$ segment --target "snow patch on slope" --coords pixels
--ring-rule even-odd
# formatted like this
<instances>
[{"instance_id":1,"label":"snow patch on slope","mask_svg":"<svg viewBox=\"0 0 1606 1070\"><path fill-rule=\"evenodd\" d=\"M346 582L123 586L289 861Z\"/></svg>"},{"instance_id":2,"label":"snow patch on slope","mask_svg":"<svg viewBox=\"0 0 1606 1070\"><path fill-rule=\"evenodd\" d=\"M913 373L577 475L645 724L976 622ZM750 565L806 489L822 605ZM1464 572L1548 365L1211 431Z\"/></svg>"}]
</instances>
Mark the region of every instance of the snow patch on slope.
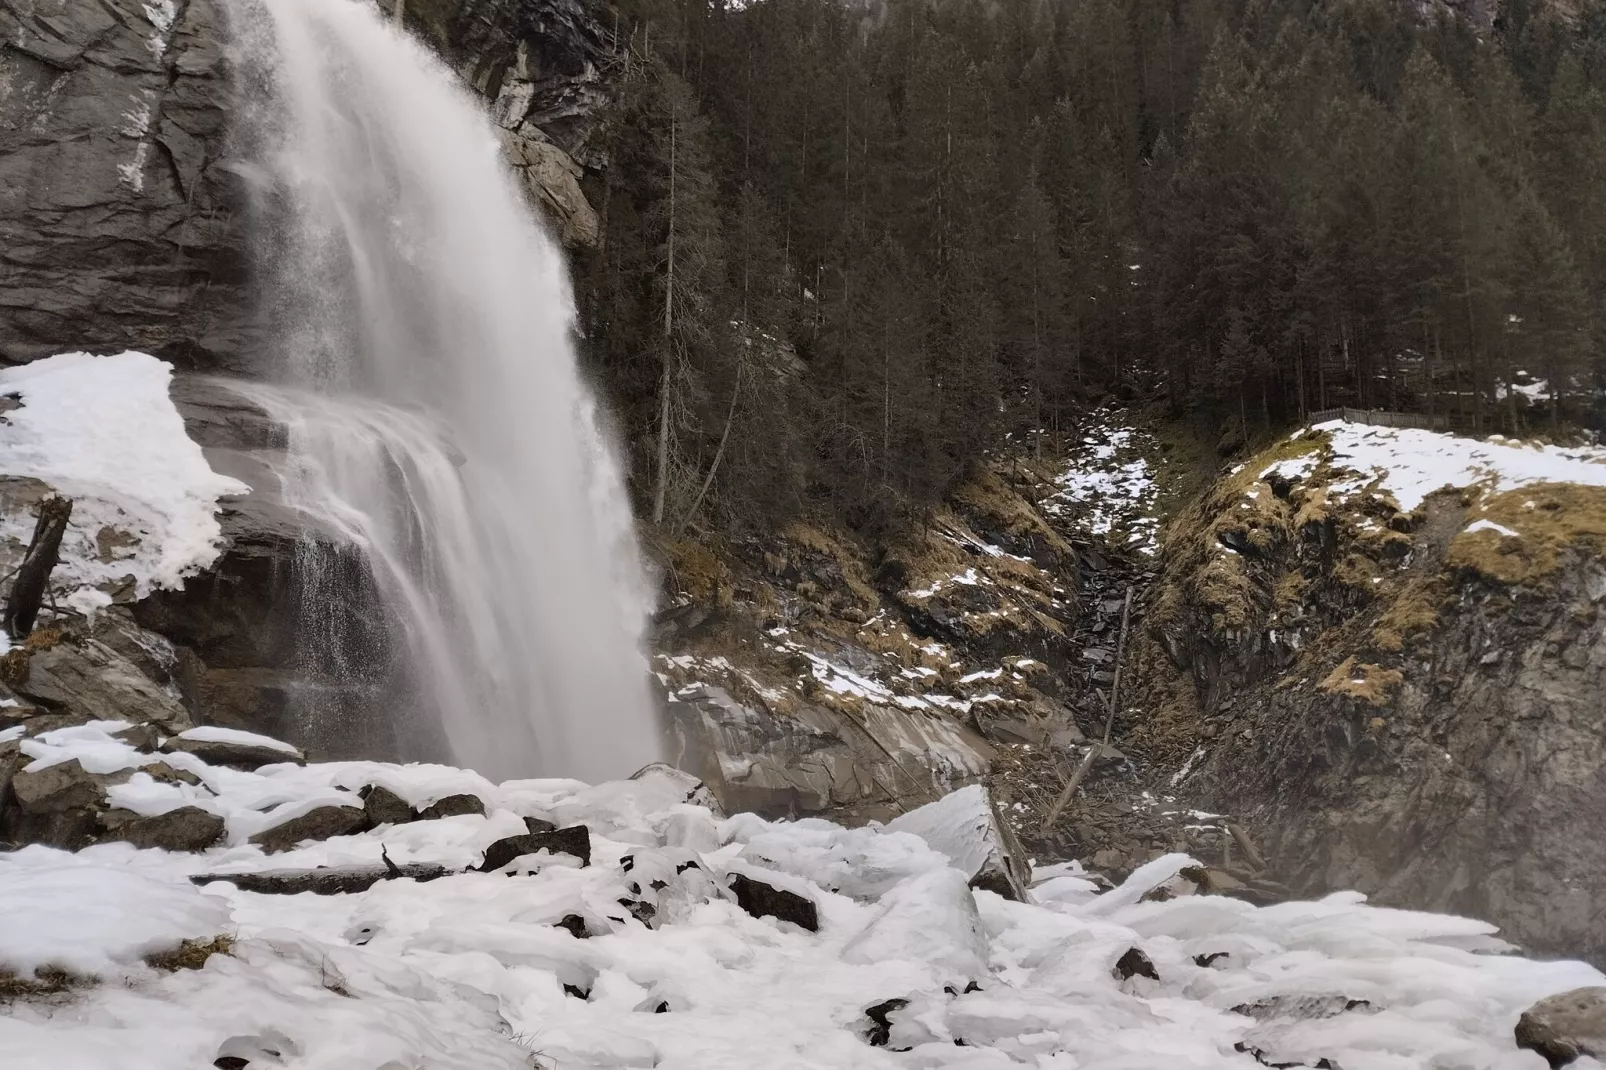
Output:
<instances>
[{"instance_id":1,"label":"snow patch on slope","mask_svg":"<svg viewBox=\"0 0 1606 1070\"><path fill-rule=\"evenodd\" d=\"M53 581L72 590L65 602L82 613L111 603L110 591L132 585L132 595L141 597L154 588L177 588L185 577L215 560L222 533L215 515L219 496L248 493L246 485L213 472L198 445L191 441L168 394L172 366L146 354L127 352L106 358L73 352L0 371L0 394L22 401L0 421L0 476L36 478L74 501L73 514ZM13 514L0 519L0 536L26 545L33 534L33 517Z\"/></svg>"},{"instance_id":2,"label":"snow patch on slope","mask_svg":"<svg viewBox=\"0 0 1606 1070\"><path fill-rule=\"evenodd\" d=\"M1128 424L1120 411L1095 412L1070 458L1067 469L1054 480L1059 489L1041 505L1049 516L1076 521L1091 534L1109 539L1119 548L1130 549L1151 557L1158 551L1158 524L1155 474L1145 454L1154 444L1145 432Z\"/></svg>"},{"instance_id":3,"label":"snow patch on slope","mask_svg":"<svg viewBox=\"0 0 1606 1070\"><path fill-rule=\"evenodd\" d=\"M1275 475L1291 481L1307 477L1324 457L1333 467L1354 473L1353 477L1333 483L1328 492L1341 499L1361 492L1390 494L1404 513L1416 509L1428 495L1442 488L1484 487L1490 494L1536 483L1569 483L1606 487L1606 449L1594 446L1572 447L1514 442L1495 436L1486 441L1419 429L1386 427L1335 420L1315 425L1309 431L1327 436L1323 449L1272 464L1261 473L1262 480Z\"/></svg>"}]
</instances>

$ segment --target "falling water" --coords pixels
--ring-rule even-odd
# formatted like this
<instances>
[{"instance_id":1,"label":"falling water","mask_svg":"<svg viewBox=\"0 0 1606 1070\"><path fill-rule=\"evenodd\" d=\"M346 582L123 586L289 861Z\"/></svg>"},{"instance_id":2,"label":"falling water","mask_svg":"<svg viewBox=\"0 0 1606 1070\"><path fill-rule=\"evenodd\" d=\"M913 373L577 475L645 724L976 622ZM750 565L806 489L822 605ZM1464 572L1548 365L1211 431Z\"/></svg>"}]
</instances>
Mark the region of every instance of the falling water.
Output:
<instances>
[{"instance_id":1,"label":"falling water","mask_svg":"<svg viewBox=\"0 0 1606 1070\"><path fill-rule=\"evenodd\" d=\"M482 107L435 57L386 23L374 5L353 0L234 0L230 18L243 97L238 139L253 197L265 307L277 345L278 384L240 387L289 429L283 495L322 529L362 552L400 633L411 705L425 716L409 757L439 757L430 737L445 741L446 757L495 777L562 775L593 779L623 775L658 756L660 743L640 645L647 600L625 492L592 398L579 377L571 341L572 307L563 256L529 213ZM325 552L310 542L302 564L303 602L314 616L337 617L347 596ZM328 639L310 620L304 634L314 643Z\"/></svg>"}]
</instances>

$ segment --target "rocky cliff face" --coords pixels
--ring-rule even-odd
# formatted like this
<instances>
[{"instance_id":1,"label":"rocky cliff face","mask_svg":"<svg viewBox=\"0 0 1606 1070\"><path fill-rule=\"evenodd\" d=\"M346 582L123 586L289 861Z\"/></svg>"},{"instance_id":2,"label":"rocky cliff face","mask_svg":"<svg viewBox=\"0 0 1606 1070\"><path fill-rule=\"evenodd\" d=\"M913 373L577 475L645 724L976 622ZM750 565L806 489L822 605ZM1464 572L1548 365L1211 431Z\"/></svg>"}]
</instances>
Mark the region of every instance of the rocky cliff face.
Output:
<instances>
[{"instance_id":1,"label":"rocky cliff face","mask_svg":"<svg viewBox=\"0 0 1606 1070\"><path fill-rule=\"evenodd\" d=\"M1606 851L1598 835L1606 809L1606 634L1599 625L1606 584L1600 537L1601 488L1539 481L1512 489L1443 490L1415 500L1317 434L1250 461L1177 522L1156 599L1148 653L1150 737L1188 765L1184 786L1252 825L1277 877L1304 895L1353 886L1392 904L1460 912L1493 920L1514 940L1543 951L1606 959L1606 921L1592 892L1606 877Z\"/></svg>"},{"instance_id":2,"label":"rocky cliff face","mask_svg":"<svg viewBox=\"0 0 1606 1070\"><path fill-rule=\"evenodd\" d=\"M250 374L254 350L244 198L230 165L227 129L231 90L223 20L226 6L215 0L0 0L0 312L0 358L15 363L62 351L140 349L192 368ZM603 96L604 34L576 0L416 0L407 8L410 23L492 103L525 186L567 243L594 243L598 223L579 186L580 160L600 162L586 147L590 113Z\"/></svg>"}]
</instances>

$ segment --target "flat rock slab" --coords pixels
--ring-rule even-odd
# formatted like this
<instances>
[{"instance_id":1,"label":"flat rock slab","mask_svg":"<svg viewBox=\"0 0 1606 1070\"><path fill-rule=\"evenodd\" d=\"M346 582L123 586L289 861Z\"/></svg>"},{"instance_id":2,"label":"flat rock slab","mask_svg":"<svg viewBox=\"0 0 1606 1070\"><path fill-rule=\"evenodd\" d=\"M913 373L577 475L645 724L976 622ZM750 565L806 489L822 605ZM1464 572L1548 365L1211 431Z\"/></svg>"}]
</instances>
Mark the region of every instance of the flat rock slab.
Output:
<instances>
[{"instance_id":1,"label":"flat rock slab","mask_svg":"<svg viewBox=\"0 0 1606 1070\"><path fill-rule=\"evenodd\" d=\"M1554 995L1538 1002L1523 1013L1515 1029L1515 1038L1519 1047L1537 1052L1547 1060L1551 1067L1562 1067L1584 1056L1599 1058L1606 1057L1606 987L1585 987Z\"/></svg>"},{"instance_id":2,"label":"flat rock slab","mask_svg":"<svg viewBox=\"0 0 1606 1070\"><path fill-rule=\"evenodd\" d=\"M317 807L305 813L264 830L251 837L250 842L262 847L268 854L289 850L305 840L322 840L355 832L365 826L367 819L365 811L361 807L330 804Z\"/></svg>"},{"instance_id":3,"label":"flat rock slab","mask_svg":"<svg viewBox=\"0 0 1606 1070\"><path fill-rule=\"evenodd\" d=\"M577 825L548 832L535 832L503 838L492 843L487 849L479 869L484 872L499 870L517 858L544 850L572 855L580 859L582 866L589 866L591 857L590 833L585 825Z\"/></svg>"},{"instance_id":4,"label":"flat rock slab","mask_svg":"<svg viewBox=\"0 0 1606 1070\"><path fill-rule=\"evenodd\" d=\"M187 738L176 736L165 740L161 749L166 752L182 752L191 754L210 764L248 771L253 771L266 765L286 763L305 765L305 757L298 751L293 752L269 746L240 742Z\"/></svg>"},{"instance_id":5,"label":"flat rock slab","mask_svg":"<svg viewBox=\"0 0 1606 1070\"><path fill-rule=\"evenodd\" d=\"M162 814L144 816L120 809L107 810L101 817L101 824L108 830L101 836L101 842L128 842L139 848L157 848L172 851L201 851L215 844L225 833L225 820L220 816L196 806L183 806Z\"/></svg>"}]
</instances>

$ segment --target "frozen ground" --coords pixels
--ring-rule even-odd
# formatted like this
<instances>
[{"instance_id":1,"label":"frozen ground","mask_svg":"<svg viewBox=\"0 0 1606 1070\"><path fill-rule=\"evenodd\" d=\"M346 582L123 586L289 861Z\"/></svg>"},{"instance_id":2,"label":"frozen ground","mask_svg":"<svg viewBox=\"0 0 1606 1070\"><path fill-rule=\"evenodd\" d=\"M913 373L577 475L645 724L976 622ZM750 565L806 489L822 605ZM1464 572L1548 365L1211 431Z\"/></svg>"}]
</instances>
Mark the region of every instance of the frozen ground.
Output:
<instances>
[{"instance_id":1,"label":"frozen ground","mask_svg":"<svg viewBox=\"0 0 1606 1070\"><path fill-rule=\"evenodd\" d=\"M155 587L173 587L215 558L221 534L215 515L219 496L247 492L245 485L212 472L198 446L186 436L182 419L168 396L171 366L143 353L127 352L107 358L72 352L0 371L0 396L10 399L11 408L0 414L0 477L32 477L75 502L54 584L65 589L65 603L83 613L110 603L114 589L140 597ZM8 508L0 519L0 537L27 547L35 520L26 510Z\"/></svg>"},{"instance_id":2,"label":"frozen ground","mask_svg":"<svg viewBox=\"0 0 1606 1070\"><path fill-rule=\"evenodd\" d=\"M269 766L248 774L175 753L165 759L200 785L132 783L117 802L150 811L197 804L227 817L228 844L194 855L105 844L73 855L36 846L0 856L0 969L22 977L43 966L73 975L65 993L0 1000L0 1064L11 1070L185 1070L215 1065L346 1070L656 1067L672 1070L1033 1067L1129 1070L1329 1064L1349 1070L1543 1070L1544 1060L1513 1046L1517 1014L1542 995L1603 980L1584 964L1537 962L1502 953L1488 926L1470 920L1368 907L1357 894L1258 908L1234 899L1190 894L1183 855L1164 856L1102 895L1074 863L1038 871L1032 906L969 890L963 875L913 833L715 814L685 802L685 784L664 776L592 787L561 780L492 783L448 767L345 763ZM436 862L460 870L533 817L591 829L591 864L567 855L525 855L496 872L382 881L361 894L284 896L242 892L229 883L192 887L189 874L292 869L324 865ZM268 857L245 840L255 830L315 804L357 804L354 788L381 783L417 807L456 792L479 795L488 813L388 825ZM105 723L49 734L23 746L33 760L121 768L139 760ZM743 912L726 886L737 872L814 901L819 931ZM197 969L153 969L147 956L225 934L233 944ZM1115 969L1136 947L1159 979ZM579 918L589 939L557 925Z\"/></svg>"}]
</instances>

